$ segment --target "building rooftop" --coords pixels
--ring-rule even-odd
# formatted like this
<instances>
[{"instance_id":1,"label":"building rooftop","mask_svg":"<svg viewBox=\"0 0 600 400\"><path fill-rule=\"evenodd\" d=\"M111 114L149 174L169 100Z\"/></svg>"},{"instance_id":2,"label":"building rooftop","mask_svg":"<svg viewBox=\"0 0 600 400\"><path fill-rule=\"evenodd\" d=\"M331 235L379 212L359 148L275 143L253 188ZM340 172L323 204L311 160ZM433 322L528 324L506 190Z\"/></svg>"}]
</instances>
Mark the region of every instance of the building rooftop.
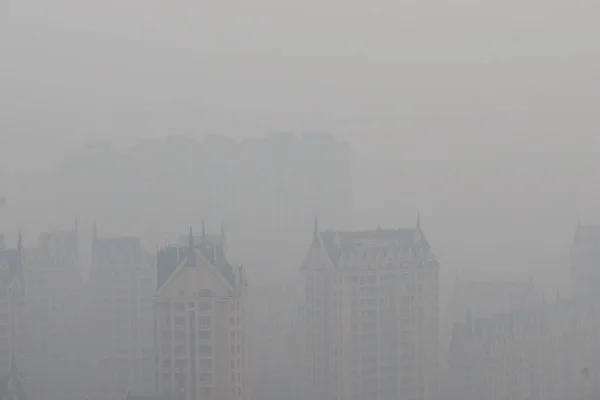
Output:
<instances>
[{"instance_id":1,"label":"building rooftop","mask_svg":"<svg viewBox=\"0 0 600 400\"><path fill-rule=\"evenodd\" d=\"M134 264L140 264L142 260L141 237L114 237L112 238L95 238L93 242L94 259L96 263L101 264L107 263L112 266L115 262L121 263Z\"/></svg>"},{"instance_id":2,"label":"building rooftop","mask_svg":"<svg viewBox=\"0 0 600 400\"><path fill-rule=\"evenodd\" d=\"M227 280L232 287L236 288L236 277L233 268L227 260L226 251L226 238L223 232L219 235L207 235L203 227L201 236L192 235L191 228L188 235L181 235L178 240L178 245L174 246L169 246L159 251L158 255L157 272L157 288L159 288L168 280L170 276L181 263L185 262L191 266L196 266L196 252L200 252L205 259L212 264L225 280ZM193 252L189 250L193 248Z\"/></svg>"},{"instance_id":3,"label":"building rooftop","mask_svg":"<svg viewBox=\"0 0 600 400\"><path fill-rule=\"evenodd\" d=\"M343 257L357 252L357 250L380 249L386 254L395 254L404 251L411 250L417 252L421 250L426 253L430 250L430 246L418 225L415 229L384 229L378 228L374 230L352 231L333 231L329 230L318 234L318 238L325 248L331 261L334 266L338 266L339 262ZM313 245L315 240L313 237Z\"/></svg>"},{"instance_id":4,"label":"building rooftop","mask_svg":"<svg viewBox=\"0 0 600 400\"><path fill-rule=\"evenodd\" d=\"M69 252L78 252L78 235L76 231L58 231L56 232L44 232L40 233L39 238L39 247L46 250L51 249L65 250Z\"/></svg>"}]
</instances>

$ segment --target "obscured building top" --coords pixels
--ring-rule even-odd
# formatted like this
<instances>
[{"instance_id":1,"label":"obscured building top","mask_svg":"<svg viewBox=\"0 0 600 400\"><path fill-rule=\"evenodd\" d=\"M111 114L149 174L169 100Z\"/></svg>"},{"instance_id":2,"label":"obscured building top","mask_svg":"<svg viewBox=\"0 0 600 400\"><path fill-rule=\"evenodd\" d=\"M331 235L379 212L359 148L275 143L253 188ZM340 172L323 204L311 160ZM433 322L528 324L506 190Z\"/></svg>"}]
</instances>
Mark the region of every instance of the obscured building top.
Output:
<instances>
[{"instance_id":1,"label":"obscured building top","mask_svg":"<svg viewBox=\"0 0 600 400\"><path fill-rule=\"evenodd\" d=\"M217 272L234 288L236 287L236 277L233 268L227 260L226 249L226 238L223 231L220 235L207 235L203 226L201 236L193 235L191 228L189 234L180 236L178 240L178 245L174 246L167 246L159 251L157 257L157 288L159 288L166 282L177 267L183 263L190 267L197 267L197 252L214 267Z\"/></svg>"}]
</instances>

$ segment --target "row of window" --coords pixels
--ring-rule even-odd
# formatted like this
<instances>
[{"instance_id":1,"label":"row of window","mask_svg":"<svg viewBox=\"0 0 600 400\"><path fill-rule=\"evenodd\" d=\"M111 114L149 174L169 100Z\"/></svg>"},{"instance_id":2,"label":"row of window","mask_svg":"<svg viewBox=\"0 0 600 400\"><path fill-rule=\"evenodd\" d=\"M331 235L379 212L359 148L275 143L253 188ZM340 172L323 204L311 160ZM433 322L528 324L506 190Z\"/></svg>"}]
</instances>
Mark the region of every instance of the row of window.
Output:
<instances>
[{"instance_id":1,"label":"row of window","mask_svg":"<svg viewBox=\"0 0 600 400\"><path fill-rule=\"evenodd\" d=\"M199 317L198 318L198 326L203 327L210 326L212 320L210 316L201 316ZM182 327L185 325L186 321L186 317L182 316L177 316L175 317L174 318L174 323L175 327Z\"/></svg>"}]
</instances>

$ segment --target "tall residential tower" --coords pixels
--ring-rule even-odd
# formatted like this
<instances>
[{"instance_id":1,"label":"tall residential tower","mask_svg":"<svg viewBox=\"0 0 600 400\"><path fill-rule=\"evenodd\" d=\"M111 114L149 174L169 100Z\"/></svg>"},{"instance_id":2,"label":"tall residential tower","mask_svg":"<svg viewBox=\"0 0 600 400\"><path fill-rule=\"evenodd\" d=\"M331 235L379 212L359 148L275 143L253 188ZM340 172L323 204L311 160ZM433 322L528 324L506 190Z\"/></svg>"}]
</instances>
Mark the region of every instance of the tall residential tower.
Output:
<instances>
[{"instance_id":1,"label":"tall residential tower","mask_svg":"<svg viewBox=\"0 0 600 400\"><path fill-rule=\"evenodd\" d=\"M243 400L248 398L245 369L245 339L244 318L246 279L243 267L233 267L226 259L224 235L208 237L203 227L201 236L195 238L190 227L187 246L169 246L159 251L157 269L157 293L155 297L155 330L158 370L158 389L160 393L171 393L181 400Z\"/></svg>"},{"instance_id":2,"label":"tall residential tower","mask_svg":"<svg viewBox=\"0 0 600 400\"><path fill-rule=\"evenodd\" d=\"M315 220L313 240L302 268L304 279L304 303L300 310L305 338L306 373L307 387L311 389L308 398L318 400L430 400L436 397L438 390L438 321L439 315L438 296L439 266L418 222L415 229L378 229L371 231L319 231Z\"/></svg>"}]
</instances>

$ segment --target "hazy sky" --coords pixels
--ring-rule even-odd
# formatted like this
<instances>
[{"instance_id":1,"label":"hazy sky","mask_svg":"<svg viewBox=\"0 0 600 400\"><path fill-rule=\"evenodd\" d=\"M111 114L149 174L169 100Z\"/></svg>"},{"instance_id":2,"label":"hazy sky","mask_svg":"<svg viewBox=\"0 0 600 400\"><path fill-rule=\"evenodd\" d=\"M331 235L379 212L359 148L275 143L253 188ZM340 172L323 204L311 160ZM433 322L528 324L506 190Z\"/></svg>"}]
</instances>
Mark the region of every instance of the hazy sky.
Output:
<instances>
[{"instance_id":1,"label":"hazy sky","mask_svg":"<svg viewBox=\"0 0 600 400\"><path fill-rule=\"evenodd\" d=\"M315 0L284 2L272 0L211 2L142 0L5 0L1 30L0 155L6 164L16 163L41 169L66 149L76 148L91 138L104 137L124 146L142 137L182 133L198 137L213 132L241 137L281 131L327 131L350 140L360 161L395 166L422 164L474 166L598 166L600 86L600 6L596 1L520 0L487 1L461 0L395 1Z\"/></svg>"}]
</instances>

